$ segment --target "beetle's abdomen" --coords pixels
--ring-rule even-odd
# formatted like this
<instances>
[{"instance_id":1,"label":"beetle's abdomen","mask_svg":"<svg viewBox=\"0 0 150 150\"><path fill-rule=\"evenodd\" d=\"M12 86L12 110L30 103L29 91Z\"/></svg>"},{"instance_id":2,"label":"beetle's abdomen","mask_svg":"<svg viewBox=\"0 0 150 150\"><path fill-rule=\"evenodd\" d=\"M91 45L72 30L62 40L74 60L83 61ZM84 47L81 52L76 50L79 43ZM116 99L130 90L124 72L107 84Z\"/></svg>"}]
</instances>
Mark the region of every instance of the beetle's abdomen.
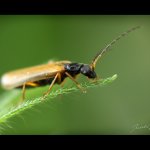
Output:
<instances>
[{"instance_id":1,"label":"beetle's abdomen","mask_svg":"<svg viewBox=\"0 0 150 150\"><path fill-rule=\"evenodd\" d=\"M50 85L52 82L54 78L47 78L49 79L45 79L33 82L27 82L25 87L27 88L31 88L43 86ZM64 80L66 77L66 75L64 74L62 74L61 79L62 80L58 82L58 80L56 80L55 84L61 84ZM17 87L15 88L21 88L24 86L22 85Z\"/></svg>"}]
</instances>

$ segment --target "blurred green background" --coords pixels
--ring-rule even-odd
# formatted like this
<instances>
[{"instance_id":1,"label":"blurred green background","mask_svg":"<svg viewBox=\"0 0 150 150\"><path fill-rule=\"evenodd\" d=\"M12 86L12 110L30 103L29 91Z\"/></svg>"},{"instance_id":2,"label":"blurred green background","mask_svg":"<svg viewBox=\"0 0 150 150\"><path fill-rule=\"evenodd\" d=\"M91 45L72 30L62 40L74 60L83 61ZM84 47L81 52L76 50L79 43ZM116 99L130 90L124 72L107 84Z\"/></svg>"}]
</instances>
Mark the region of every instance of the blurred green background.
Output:
<instances>
[{"instance_id":1,"label":"blurred green background","mask_svg":"<svg viewBox=\"0 0 150 150\"><path fill-rule=\"evenodd\" d=\"M34 16L30 15L18 15L5 16L0 16L0 75L8 71L24 67L40 64L51 59L64 60L69 60L77 62L90 63L96 53L113 39L121 33L134 26L141 25L141 28L131 33L116 43L111 49L98 63L96 67L96 71L99 76L103 78L118 74L118 78L112 84L102 87L88 89L87 94L82 94L80 91L75 93L59 96L44 104L36 106L32 110L26 111L17 117L9 120L9 124L12 128L6 126L3 134L150 134L150 16L121 16L89 15L85 16L80 15L76 16L70 15L67 16L63 15L38 15ZM5 91L0 87L0 95ZM147 125L146 128L142 126Z\"/></svg>"}]
</instances>

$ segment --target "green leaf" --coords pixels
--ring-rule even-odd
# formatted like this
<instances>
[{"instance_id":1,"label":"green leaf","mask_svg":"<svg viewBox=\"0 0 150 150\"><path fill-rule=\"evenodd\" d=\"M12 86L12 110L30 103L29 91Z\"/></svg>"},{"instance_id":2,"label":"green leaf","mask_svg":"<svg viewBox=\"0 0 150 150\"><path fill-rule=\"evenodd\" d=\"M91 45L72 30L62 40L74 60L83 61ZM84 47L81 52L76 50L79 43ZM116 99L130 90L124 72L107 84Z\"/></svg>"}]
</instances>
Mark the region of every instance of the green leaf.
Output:
<instances>
[{"instance_id":1,"label":"green leaf","mask_svg":"<svg viewBox=\"0 0 150 150\"><path fill-rule=\"evenodd\" d=\"M48 96L43 100L43 97L40 97L32 99L25 99L23 103L18 103L20 95L20 90L14 90L7 92L3 93L0 97L0 125L7 124L8 126L8 122L7 121L12 117L14 117L27 110L30 109L36 105L39 104L45 103L45 102L50 100L50 99L54 98L59 95L68 94L70 93L79 91L79 89L75 86L74 86L70 88L62 88L56 89L54 88ZM105 79L101 79L97 80L94 82L86 82L81 84L82 87L86 89L89 88L93 88L99 86L103 86L108 84L112 82L117 78L117 74L116 74L111 77L109 77ZM32 96L32 89L29 94L30 96L31 98ZM37 89L36 92L37 94ZM41 90L40 88L39 90Z\"/></svg>"}]
</instances>

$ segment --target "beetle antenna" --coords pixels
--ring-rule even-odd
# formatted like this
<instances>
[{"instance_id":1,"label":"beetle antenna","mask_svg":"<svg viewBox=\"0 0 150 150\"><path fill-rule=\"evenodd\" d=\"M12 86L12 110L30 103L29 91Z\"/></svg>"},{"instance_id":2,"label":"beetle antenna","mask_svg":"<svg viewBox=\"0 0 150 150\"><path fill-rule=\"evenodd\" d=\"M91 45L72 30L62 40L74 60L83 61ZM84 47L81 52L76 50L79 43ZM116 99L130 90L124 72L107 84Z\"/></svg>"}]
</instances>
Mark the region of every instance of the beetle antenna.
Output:
<instances>
[{"instance_id":1,"label":"beetle antenna","mask_svg":"<svg viewBox=\"0 0 150 150\"><path fill-rule=\"evenodd\" d=\"M126 31L121 34L110 42L106 47L99 51L92 61L91 65L90 65L93 70L94 70L94 69L99 58L101 58L106 51L110 50L110 47L123 37L127 35L131 32L141 27L139 26L135 26L137 27L133 27Z\"/></svg>"}]
</instances>

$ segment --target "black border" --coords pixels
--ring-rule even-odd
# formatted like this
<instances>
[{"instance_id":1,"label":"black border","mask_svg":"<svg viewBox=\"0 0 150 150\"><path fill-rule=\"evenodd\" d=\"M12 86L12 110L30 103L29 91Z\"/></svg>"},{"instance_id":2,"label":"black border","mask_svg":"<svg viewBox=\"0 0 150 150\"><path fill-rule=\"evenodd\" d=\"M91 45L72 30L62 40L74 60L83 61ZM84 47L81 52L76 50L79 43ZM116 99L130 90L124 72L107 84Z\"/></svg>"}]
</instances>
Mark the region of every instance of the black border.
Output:
<instances>
[{"instance_id":1,"label":"black border","mask_svg":"<svg viewBox=\"0 0 150 150\"><path fill-rule=\"evenodd\" d=\"M54 1L48 2L12 2L0 2L0 14L4 14L2 15L9 14L17 15L28 14L48 14L56 15L54 14L61 15L92 15L97 15L101 14L101 15L105 14L110 15L132 15L137 15L146 14L150 14L150 5L143 1L138 2L138 1L131 3L131 1L119 1L121 2L102 0L104 1L96 1L98 2L90 1L84 1L80 2L74 1L70 1L68 2L62 1L55 3ZM23 145L20 147L23 147L32 144L38 146L39 144L45 146L43 147L48 146L51 148L52 144L53 145L55 149L57 146L67 145L68 146L72 143L76 143L72 145L71 145L71 149L80 143L85 146L85 147L90 145L94 147L98 145L99 148L115 145L118 145L122 143L121 148L125 146L126 146L127 143L135 145L144 143L142 149L146 143L149 144L149 136L142 136L144 135L137 136L129 135L131 136L124 135L126 136L118 135L63 135L49 135L51 136L45 135L2 135L0 138L1 144L4 144L4 146L9 145L11 146L11 142L15 147L19 147L19 145Z\"/></svg>"},{"instance_id":2,"label":"black border","mask_svg":"<svg viewBox=\"0 0 150 150\"><path fill-rule=\"evenodd\" d=\"M72 15L87 15L85 14L92 15L101 14L101 15L105 14L110 15L126 15L130 14L134 15L139 14L137 15L146 14L150 14L150 6L147 1L134 1L128 0L124 1L120 0L117 1L113 0L104 0L98 1L100 0L94 1L68 1L58 1L55 0L51 1L40 1L42 2L37 1L35 2L31 1L29 2L25 1L15 2L17 1L4 2L0 2L0 14L14 14L12 15L19 14L45 14Z\"/></svg>"},{"instance_id":3,"label":"black border","mask_svg":"<svg viewBox=\"0 0 150 150\"><path fill-rule=\"evenodd\" d=\"M36 147L42 146L42 150L45 147L49 148L47 149L52 149L53 147L56 149L60 147L61 149L65 148L73 149L77 148L79 149L84 148L85 150L86 146L88 149L96 147L97 148L101 148L101 150L104 146L104 149L115 147L116 148L118 147L119 149L126 148L130 149L133 147L134 150L137 145L139 150L140 146L141 146L142 150L147 144L149 147L149 140L150 140L149 136L145 135L139 135L141 136L133 135L87 135L2 135L4 136L0 136L1 144L1 148L3 144L5 147L10 146L10 148L14 147L19 149L23 147L24 149L25 147L30 148L32 144L33 145L35 150L35 146ZM127 145L130 144L130 146Z\"/></svg>"}]
</instances>

